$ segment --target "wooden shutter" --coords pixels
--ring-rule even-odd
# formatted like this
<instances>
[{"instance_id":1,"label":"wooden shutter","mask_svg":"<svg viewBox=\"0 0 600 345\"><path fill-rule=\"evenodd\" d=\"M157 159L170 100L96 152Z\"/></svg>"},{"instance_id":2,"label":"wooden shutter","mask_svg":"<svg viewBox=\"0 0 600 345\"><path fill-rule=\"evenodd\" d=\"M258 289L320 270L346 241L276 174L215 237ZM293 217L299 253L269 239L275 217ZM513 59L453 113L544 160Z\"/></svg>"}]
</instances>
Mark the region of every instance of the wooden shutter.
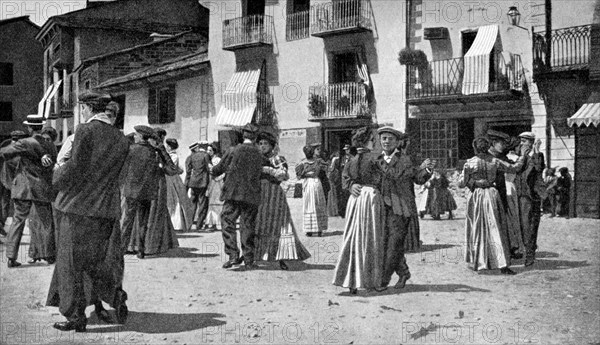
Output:
<instances>
[{"instance_id":1,"label":"wooden shutter","mask_svg":"<svg viewBox=\"0 0 600 345\"><path fill-rule=\"evenodd\" d=\"M154 87L149 89L148 102L148 123L151 124L158 124L159 122L158 110L157 103L158 105L157 95L157 91Z\"/></svg>"}]
</instances>

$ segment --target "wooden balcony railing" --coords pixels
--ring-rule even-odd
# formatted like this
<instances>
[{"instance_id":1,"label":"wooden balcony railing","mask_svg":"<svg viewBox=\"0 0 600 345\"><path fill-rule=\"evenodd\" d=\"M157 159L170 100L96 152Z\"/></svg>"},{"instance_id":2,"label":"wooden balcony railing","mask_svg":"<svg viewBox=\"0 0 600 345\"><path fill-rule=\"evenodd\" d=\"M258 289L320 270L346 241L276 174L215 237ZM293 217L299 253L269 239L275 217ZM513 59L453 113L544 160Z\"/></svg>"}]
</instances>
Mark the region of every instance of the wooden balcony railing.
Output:
<instances>
[{"instance_id":1,"label":"wooden balcony railing","mask_svg":"<svg viewBox=\"0 0 600 345\"><path fill-rule=\"evenodd\" d=\"M273 95L269 94L259 93L256 98L257 102L254 123L260 126L273 126L276 121L276 112L274 106L274 102Z\"/></svg>"},{"instance_id":2,"label":"wooden balcony railing","mask_svg":"<svg viewBox=\"0 0 600 345\"><path fill-rule=\"evenodd\" d=\"M560 70L565 68L570 69L587 69L589 64L591 35L591 25L578 26L552 30L550 34L550 46L548 47L546 32L533 32L533 68L534 74L539 73L550 72L554 69Z\"/></svg>"},{"instance_id":3,"label":"wooden balcony railing","mask_svg":"<svg viewBox=\"0 0 600 345\"><path fill-rule=\"evenodd\" d=\"M310 13L311 33L314 36L323 36L332 35L344 32L351 32L370 31L372 26L371 22L372 16L371 6L369 0L333 0L332 2L320 4L311 7Z\"/></svg>"},{"instance_id":4,"label":"wooden balcony railing","mask_svg":"<svg viewBox=\"0 0 600 345\"><path fill-rule=\"evenodd\" d=\"M273 19L271 16L261 15L253 15L249 16L225 20L223 22L223 49L230 50L252 46L265 45L271 45L273 42Z\"/></svg>"},{"instance_id":5,"label":"wooden balcony railing","mask_svg":"<svg viewBox=\"0 0 600 345\"><path fill-rule=\"evenodd\" d=\"M429 62L426 67L408 66L409 78L409 99L432 98L445 96L458 95L462 94L464 70L464 57L434 61ZM521 91L524 81L523 68L520 56L515 54L505 53L494 54L490 64L489 75L489 85L488 92L515 90Z\"/></svg>"},{"instance_id":6,"label":"wooden balcony railing","mask_svg":"<svg viewBox=\"0 0 600 345\"><path fill-rule=\"evenodd\" d=\"M321 120L341 118L366 118L371 117L371 111L369 105L366 87L362 83L348 82L347 83L327 84L310 87L309 92L309 120Z\"/></svg>"},{"instance_id":7,"label":"wooden balcony railing","mask_svg":"<svg viewBox=\"0 0 600 345\"><path fill-rule=\"evenodd\" d=\"M310 11L309 10L293 13L288 14L286 18L286 40L289 41L297 40L306 38L310 36L310 26L309 15Z\"/></svg>"}]
</instances>

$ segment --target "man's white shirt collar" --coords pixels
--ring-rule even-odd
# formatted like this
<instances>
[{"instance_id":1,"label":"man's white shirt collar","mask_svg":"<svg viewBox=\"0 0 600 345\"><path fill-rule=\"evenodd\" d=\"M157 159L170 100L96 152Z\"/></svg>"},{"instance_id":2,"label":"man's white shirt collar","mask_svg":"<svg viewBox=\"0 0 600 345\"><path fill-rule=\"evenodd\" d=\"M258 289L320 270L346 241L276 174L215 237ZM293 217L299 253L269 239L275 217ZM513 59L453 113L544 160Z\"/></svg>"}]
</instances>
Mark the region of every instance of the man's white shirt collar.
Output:
<instances>
[{"instance_id":1,"label":"man's white shirt collar","mask_svg":"<svg viewBox=\"0 0 600 345\"><path fill-rule=\"evenodd\" d=\"M398 149L395 149L392 154L388 156L385 151L382 152L384 159L388 164L390 163L393 156L398 152L399 152Z\"/></svg>"}]
</instances>

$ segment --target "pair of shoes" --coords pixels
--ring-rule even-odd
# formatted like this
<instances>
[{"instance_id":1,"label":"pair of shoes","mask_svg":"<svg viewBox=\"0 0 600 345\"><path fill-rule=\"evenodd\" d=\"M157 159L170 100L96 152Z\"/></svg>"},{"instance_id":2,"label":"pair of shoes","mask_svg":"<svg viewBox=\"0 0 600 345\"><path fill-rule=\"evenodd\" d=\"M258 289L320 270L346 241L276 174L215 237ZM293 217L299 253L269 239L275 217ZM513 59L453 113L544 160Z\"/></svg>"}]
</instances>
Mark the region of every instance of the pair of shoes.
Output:
<instances>
[{"instance_id":1,"label":"pair of shoes","mask_svg":"<svg viewBox=\"0 0 600 345\"><path fill-rule=\"evenodd\" d=\"M287 270L289 269L287 265L284 260L280 260L279 263L281 269L283 270Z\"/></svg>"},{"instance_id":2,"label":"pair of shoes","mask_svg":"<svg viewBox=\"0 0 600 345\"><path fill-rule=\"evenodd\" d=\"M401 289L405 287L407 281L411 278L411 274L409 273L400 277L398 281L395 285L394 287L397 289Z\"/></svg>"},{"instance_id":3,"label":"pair of shoes","mask_svg":"<svg viewBox=\"0 0 600 345\"><path fill-rule=\"evenodd\" d=\"M119 324L123 324L126 322L128 315L128 309L126 305L126 301L128 297L126 292L123 290L119 290L116 294L114 306L116 314L117 321Z\"/></svg>"},{"instance_id":4,"label":"pair of shoes","mask_svg":"<svg viewBox=\"0 0 600 345\"><path fill-rule=\"evenodd\" d=\"M312 237L313 236L313 232L307 232L306 235L308 237Z\"/></svg>"},{"instance_id":5,"label":"pair of shoes","mask_svg":"<svg viewBox=\"0 0 600 345\"><path fill-rule=\"evenodd\" d=\"M388 286L383 286L381 287L375 288L375 291L380 292L382 292L388 289Z\"/></svg>"},{"instance_id":6,"label":"pair of shoes","mask_svg":"<svg viewBox=\"0 0 600 345\"><path fill-rule=\"evenodd\" d=\"M244 261L244 257L242 256L236 259L231 259L224 263L222 267L226 269L233 267L235 265L239 265Z\"/></svg>"},{"instance_id":7,"label":"pair of shoes","mask_svg":"<svg viewBox=\"0 0 600 345\"><path fill-rule=\"evenodd\" d=\"M54 323L53 327L61 331L69 331L74 330L77 332L86 332L86 321L68 321L64 322L60 322Z\"/></svg>"},{"instance_id":8,"label":"pair of shoes","mask_svg":"<svg viewBox=\"0 0 600 345\"><path fill-rule=\"evenodd\" d=\"M47 263L48 265L52 265L53 264L56 262L56 258L54 257L49 257L44 259Z\"/></svg>"},{"instance_id":9,"label":"pair of shoes","mask_svg":"<svg viewBox=\"0 0 600 345\"><path fill-rule=\"evenodd\" d=\"M142 251L138 251L137 256L138 259L144 259L145 257L145 253Z\"/></svg>"},{"instance_id":10,"label":"pair of shoes","mask_svg":"<svg viewBox=\"0 0 600 345\"><path fill-rule=\"evenodd\" d=\"M349 293L353 295L356 295L358 293L358 289L356 288L349 288Z\"/></svg>"},{"instance_id":11,"label":"pair of shoes","mask_svg":"<svg viewBox=\"0 0 600 345\"><path fill-rule=\"evenodd\" d=\"M26 262L29 264L34 264L42 260L38 258L32 259L34 258L30 259Z\"/></svg>"},{"instance_id":12,"label":"pair of shoes","mask_svg":"<svg viewBox=\"0 0 600 345\"><path fill-rule=\"evenodd\" d=\"M20 263L14 259L8 259L7 266L8 268L12 268L16 267L21 266L21 263Z\"/></svg>"},{"instance_id":13,"label":"pair of shoes","mask_svg":"<svg viewBox=\"0 0 600 345\"><path fill-rule=\"evenodd\" d=\"M114 323L113 322L107 310L100 306L95 308L95 313L98 319L106 323L110 324Z\"/></svg>"},{"instance_id":14,"label":"pair of shoes","mask_svg":"<svg viewBox=\"0 0 600 345\"><path fill-rule=\"evenodd\" d=\"M526 267L532 266L534 264L535 260L532 258L526 258L524 265Z\"/></svg>"},{"instance_id":15,"label":"pair of shoes","mask_svg":"<svg viewBox=\"0 0 600 345\"><path fill-rule=\"evenodd\" d=\"M509 275L516 275L517 273L509 268L507 267L503 267L505 268L501 268L501 270L500 270L502 274Z\"/></svg>"}]
</instances>

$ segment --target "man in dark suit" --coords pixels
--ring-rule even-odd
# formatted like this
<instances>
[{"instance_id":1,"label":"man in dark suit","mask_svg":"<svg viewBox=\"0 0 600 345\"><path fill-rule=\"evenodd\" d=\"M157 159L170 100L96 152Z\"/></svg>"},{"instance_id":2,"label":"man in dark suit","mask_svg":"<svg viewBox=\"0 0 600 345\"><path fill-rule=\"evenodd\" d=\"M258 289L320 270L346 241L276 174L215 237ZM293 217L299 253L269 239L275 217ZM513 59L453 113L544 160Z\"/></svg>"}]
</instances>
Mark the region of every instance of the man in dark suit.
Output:
<instances>
[{"instance_id":1,"label":"man in dark suit","mask_svg":"<svg viewBox=\"0 0 600 345\"><path fill-rule=\"evenodd\" d=\"M118 129L113 126L116 118L102 112L110 97L93 93L81 95L79 100L84 103L82 112L94 112L94 116L89 122L78 125L74 138L71 156L63 165L56 169L53 181L58 193L55 204L58 226L57 237L58 245L57 262L52 282L58 284L58 291L56 296L51 285L47 305L59 304L59 311L67 318L67 322L56 322L54 328L64 331L85 332L87 323L85 311L88 302L85 291L91 291L93 299L99 298L116 308L118 321L124 322L127 315L126 294L121 288L122 276L114 275L111 270L104 267L108 254L110 240L118 223L120 212L119 176L128 154L128 141Z\"/></svg>"},{"instance_id":2,"label":"man in dark suit","mask_svg":"<svg viewBox=\"0 0 600 345\"><path fill-rule=\"evenodd\" d=\"M531 132L524 132L519 135L521 142L520 152L527 155L522 171L518 173L515 182L519 203L521 223L524 238L523 239L525 247L525 266L532 266L535 260L535 252L537 249L537 243L538 231L541 214L541 201L540 192L544 187L542 174L545 167L544 156L540 151L541 140L535 141L535 135Z\"/></svg>"},{"instance_id":3,"label":"man in dark suit","mask_svg":"<svg viewBox=\"0 0 600 345\"><path fill-rule=\"evenodd\" d=\"M46 141L40 134L45 121L36 115L28 115L24 124L28 125L29 130L32 137L22 139L11 145L0 149L0 157L4 160L8 160L18 156L18 162L11 188L11 197L15 207L12 225L7 238L7 249L6 254L9 268L20 266L20 263L16 261L26 219L31 217L30 213L33 206L36 208L35 217L36 226L31 228L32 231L44 232L40 234L47 242L40 245L44 248L44 258L50 263L54 263L55 255L54 228L51 202L55 200L52 185L52 164L56 157L56 150L54 146Z\"/></svg>"},{"instance_id":4,"label":"man in dark suit","mask_svg":"<svg viewBox=\"0 0 600 345\"><path fill-rule=\"evenodd\" d=\"M377 157L377 161L383 173L381 190L384 203L384 230L383 237L384 263L382 282L382 287L386 288L390 282L394 272L400 277L395 288L403 288L411 275L404 254L404 244L411 221L418 221L414 190L414 184L424 184L431 176L434 164L427 158L418 169L413 165L409 156L402 153L402 149L407 145L408 136L401 132L389 126L378 128L381 145L383 149L382 154Z\"/></svg>"},{"instance_id":5,"label":"man in dark suit","mask_svg":"<svg viewBox=\"0 0 600 345\"><path fill-rule=\"evenodd\" d=\"M159 179L164 175L158 163L156 149L150 142L158 140L155 132L151 127L140 125L134 127L135 131L135 144L129 148L129 153L125 168L124 195L126 199L125 213L122 228L122 232L121 243L125 254L133 231L137 237L139 250L137 254L138 258L142 259L145 257L144 250L145 240L151 208L151 202L158 198ZM137 220L137 227L134 232L134 221Z\"/></svg>"},{"instance_id":6,"label":"man in dark suit","mask_svg":"<svg viewBox=\"0 0 600 345\"><path fill-rule=\"evenodd\" d=\"M11 188L18 162L19 157L14 157L6 161L0 159L0 236L8 236L4 229L5 223L9 215L11 204ZM20 139L28 137L23 131L17 130L12 132L11 133L11 138L0 143L0 149L8 146L17 142Z\"/></svg>"},{"instance_id":7,"label":"man in dark suit","mask_svg":"<svg viewBox=\"0 0 600 345\"><path fill-rule=\"evenodd\" d=\"M208 146L208 142L202 142L200 143L195 143L189 147L192 151L192 153L186 160L185 164L186 168L185 186L188 188L188 192L194 206L192 224L190 224L190 231L197 212L198 214L196 229L202 229L208 210L208 198L206 193L210 179L209 168L211 160L206 150Z\"/></svg>"},{"instance_id":8,"label":"man in dark suit","mask_svg":"<svg viewBox=\"0 0 600 345\"><path fill-rule=\"evenodd\" d=\"M254 259L254 246L255 224L260 198L260 176L264 159L254 142L256 138L257 127L249 123L243 129L243 143L232 148L225 154L220 163L213 167L211 173L215 176L225 174L221 197L224 202L221 218L223 226L222 234L225 245L225 253L229 256L229 260L222 267L229 268L242 262L237 244L236 231L236 221L239 216L241 225L240 232L243 260L247 269L255 268Z\"/></svg>"}]
</instances>

